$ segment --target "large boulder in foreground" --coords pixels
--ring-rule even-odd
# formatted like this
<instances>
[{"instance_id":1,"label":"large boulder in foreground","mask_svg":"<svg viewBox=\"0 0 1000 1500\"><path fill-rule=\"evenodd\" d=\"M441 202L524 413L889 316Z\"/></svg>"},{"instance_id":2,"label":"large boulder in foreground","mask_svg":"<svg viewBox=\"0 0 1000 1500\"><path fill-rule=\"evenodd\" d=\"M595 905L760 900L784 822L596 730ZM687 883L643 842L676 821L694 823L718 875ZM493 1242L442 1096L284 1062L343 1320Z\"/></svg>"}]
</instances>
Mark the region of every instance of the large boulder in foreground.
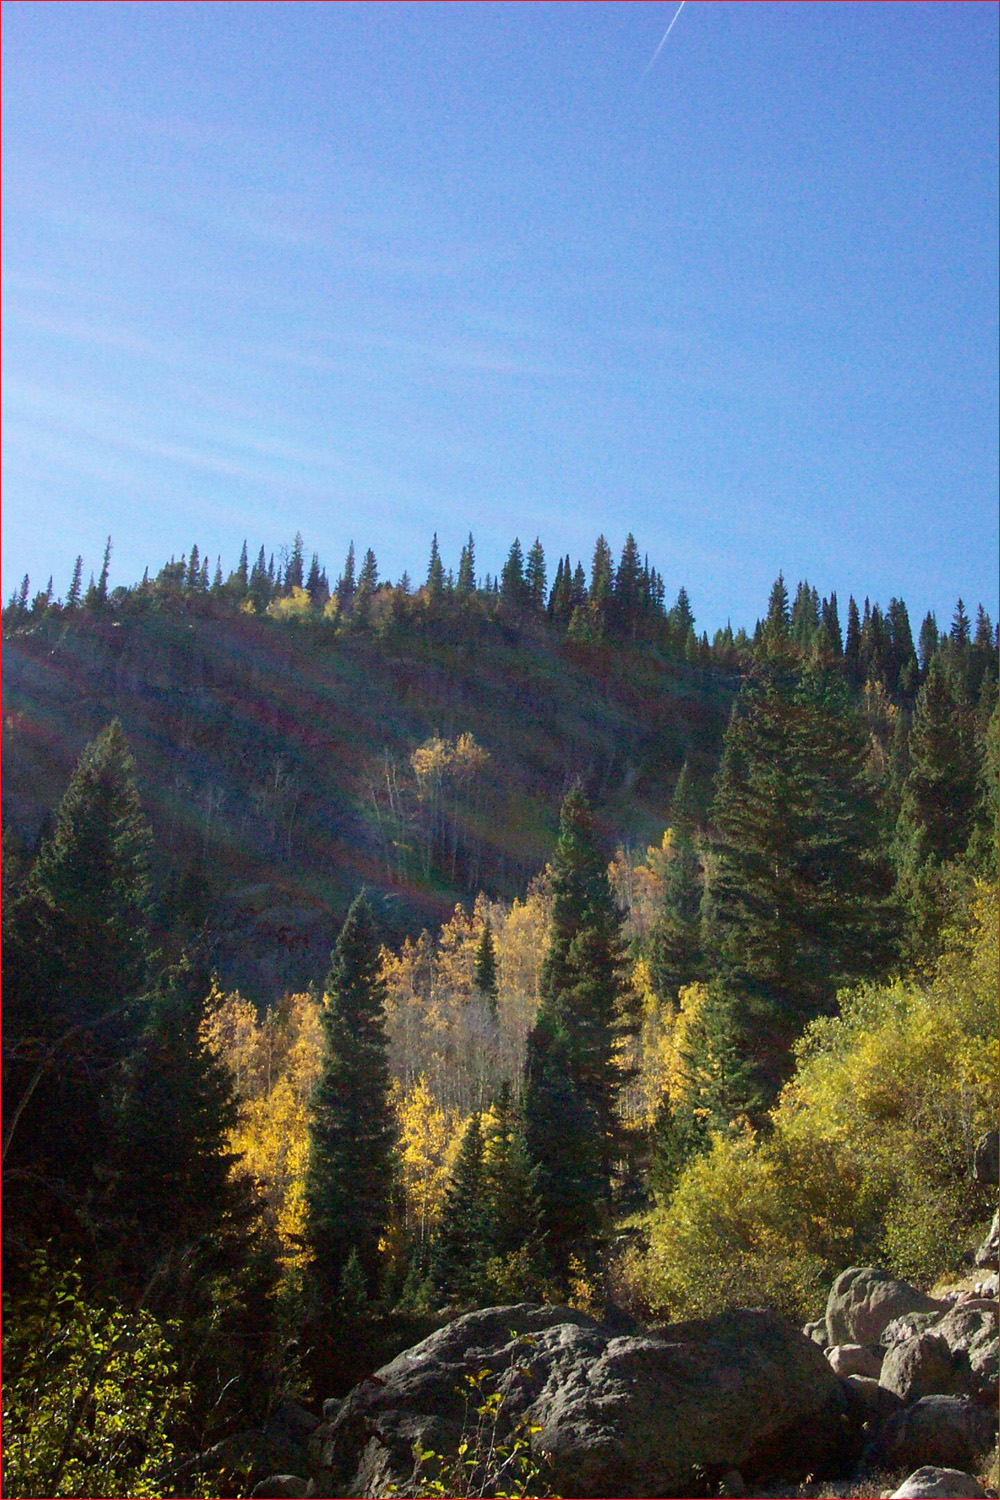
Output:
<instances>
[{"instance_id":1,"label":"large boulder in foreground","mask_svg":"<svg viewBox=\"0 0 1000 1500\"><path fill-rule=\"evenodd\" d=\"M857 1444L842 1386L817 1346L767 1310L739 1310L638 1335L619 1336L573 1309L524 1304L467 1313L397 1358L351 1392L332 1421L319 1427L313 1437L313 1462L320 1493L331 1496L371 1497L420 1493L414 1473L414 1446L453 1454L469 1424L465 1404L471 1375L502 1395L501 1426L520 1417L532 1426L532 1447L549 1466L556 1493L581 1497L687 1496L709 1479L737 1469L746 1477L809 1467L813 1472L853 1456Z\"/></svg>"},{"instance_id":2,"label":"large boulder in foreground","mask_svg":"<svg viewBox=\"0 0 1000 1500\"><path fill-rule=\"evenodd\" d=\"M851 1344L878 1344L884 1330L894 1320L908 1314L944 1312L948 1305L929 1297L907 1283L893 1278L879 1267L850 1267L836 1278L829 1293L826 1312L827 1342L829 1346Z\"/></svg>"},{"instance_id":3,"label":"large boulder in foreground","mask_svg":"<svg viewBox=\"0 0 1000 1500\"><path fill-rule=\"evenodd\" d=\"M910 1475L892 1494L891 1500L985 1500L986 1492L974 1477L959 1470L929 1466L923 1466Z\"/></svg>"}]
</instances>

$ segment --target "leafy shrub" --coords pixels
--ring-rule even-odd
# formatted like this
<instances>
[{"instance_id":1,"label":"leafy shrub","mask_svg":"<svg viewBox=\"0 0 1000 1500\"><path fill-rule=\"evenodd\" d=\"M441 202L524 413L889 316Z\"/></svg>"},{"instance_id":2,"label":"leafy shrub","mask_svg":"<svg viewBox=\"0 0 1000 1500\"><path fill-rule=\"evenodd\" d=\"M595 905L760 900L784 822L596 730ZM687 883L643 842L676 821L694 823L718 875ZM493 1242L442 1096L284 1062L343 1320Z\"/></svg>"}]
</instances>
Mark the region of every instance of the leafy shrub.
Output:
<instances>
[{"instance_id":1,"label":"leafy shrub","mask_svg":"<svg viewBox=\"0 0 1000 1500\"><path fill-rule=\"evenodd\" d=\"M948 946L931 972L919 979L863 988L843 996L840 1015L815 1022L799 1045L797 1070L772 1113L766 1138L747 1132L714 1137L709 1153L688 1165L668 1202L650 1216L648 1253L631 1261L631 1279L637 1299L670 1315L702 1315L737 1302L770 1304L798 1319L815 1312L827 1281L848 1263L877 1258L897 1274L925 1281L956 1260L988 1217L993 1204L969 1176L974 1140L997 1119L997 895L980 886L967 923L949 934Z\"/></svg>"}]
</instances>

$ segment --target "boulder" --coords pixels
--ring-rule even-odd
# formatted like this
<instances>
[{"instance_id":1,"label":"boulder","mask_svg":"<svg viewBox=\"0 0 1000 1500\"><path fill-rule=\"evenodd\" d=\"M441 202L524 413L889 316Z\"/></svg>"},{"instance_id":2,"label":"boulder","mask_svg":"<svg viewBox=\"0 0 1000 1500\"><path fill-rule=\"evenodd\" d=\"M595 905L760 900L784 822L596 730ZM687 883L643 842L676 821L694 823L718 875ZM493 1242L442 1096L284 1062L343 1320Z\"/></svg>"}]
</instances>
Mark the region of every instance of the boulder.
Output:
<instances>
[{"instance_id":1,"label":"boulder","mask_svg":"<svg viewBox=\"0 0 1000 1500\"><path fill-rule=\"evenodd\" d=\"M850 1399L860 1408L863 1423L868 1431L875 1431L884 1419L900 1409L902 1402L896 1394L880 1384L878 1380L860 1375L852 1375L845 1378L844 1383Z\"/></svg>"},{"instance_id":2,"label":"boulder","mask_svg":"<svg viewBox=\"0 0 1000 1500\"><path fill-rule=\"evenodd\" d=\"M983 1185L992 1186L1000 1186L1000 1132L996 1127L980 1137L974 1150L973 1173L975 1180Z\"/></svg>"},{"instance_id":3,"label":"boulder","mask_svg":"<svg viewBox=\"0 0 1000 1500\"><path fill-rule=\"evenodd\" d=\"M420 1493L421 1482L415 1474L414 1446L452 1454L469 1426L469 1376L501 1395L500 1440L513 1421L530 1424L532 1446L557 1493L581 1497L685 1496L708 1475L715 1484L734 1469L747 1479L800 1466L815 1471L851 1460L859 1446L859 1425L852 1425L845 1390L816 1345L768 1310L734 1310L711 1319L677 1324L643 1334L616 1335L579 1311L525 1304L467 1313L398 1357L350 1393L332 1422L322 1424L312 1436L316 1483L322 1495L360 1497Z\"/></svg>"},{"instance_id":4,"label":"boulder","mask_svg":"<svg viewBox=\"0 0 1000 1500\"><path fill-rule=\"evenodd\" d=\"M988 1234L976 1252L973 1263L978 1267L996 1270L1000 1269L1000 1224L998 1224L998 1214L995 1212L991 1228Z\"/></svg>"},{"instance_id":5,"label":"boulder","mask_svg":"<svg viewBox=\"0 0 1000 1500\"><path fill-rule=\"evenodd\" d=\"M813 1322L808 1323L802 1328L802 1332L805 1337L816 1343L822 1348L826 1349L828 1342L826 1320L825 1316Z\"/></svg>"},{"instance_id":6,"label":"boulder","mask_svg":"<svg viewBox=\"0 0 1000 1500\"><path fill-rule=\"evenodd\" d=\"M852 1267L839 1274L831 1288L826 1309L827 1345L878 1343L887 1325L904 1314L942 1311L944 1306L905 1282L896 1280L879 1267Z\"/></svg>"},{"instance_id":7,"label":"boulder","mask_svg":"<svg viewBox=\"0 0 1000 1500\"><path fill-rule=\"evenodd\" d=\"M965 1395L932 1395L922 1397L913 1404L898 1411L883 1424L874 1443L871 1458L889 1469L937 1465L966 1469L974 1467L996 1442L996 1419L984 1407Z\"/></svg>"},{"instance_id":8,"label":"boulder","mask_svg":"<svg viewBox=\"0 0 1000 1500\"><path fill-rule=\"evenodd\" d=\"M923 1466L910 1475L899 1488L892 1492L891 1500L985 1500L987 1493L973 1476L959 1470L932 1466Z\"/></svg>"},{"instance_id":9,"label":"boulder","mask_svg":"<svg viewBox=\"0 0 1000 1500\"><path fill-rule=\"evenodd\" d=\"M956 1360L960 1362L964 1371L968 1393L994 1403L1000 1393L1000 1311L996 1302L989 1299L967 1300L955 1306L935 1325L934 1332L946 1340Z\"/></svg>"},{"instance_id":10,"label":"boulder","mask_svg":"<svg viewBox=\"0 0 1000 1500\"><path fill-rule=\"evenodd\" d=\"M855 1375L878 1379L886 1350L878 1345L843 1344L830 1347L825 1350L826 1357L835 1373L843 1377Z\"/></svg>"},{"instance_id":11,"label":"boulder","mask_svg":"<svg viewBox=\"0 0 1000 1500\"><path fill-rule=\"evenodd\" d=\"M309 1487L308 1480L301 1476L289 1474L272 1475L255 1485L250 1492L250 1500L303 1500L307 1495Z\"/></svg>"},{"instance_id":12,"label":"boulder","mask_svg":"<svg viewBox=\"0 0 1000 1500\"><path fill-rule=\"evenodd\" d=\"M925 1332L933 1330L943 1314L954 1304L946 1296L932 1312L914 1312L892 1320L883 1331L880 1340L881 1345L887 1349L916 1337Z\"/></svg>"},{"instance_id":13,"label":"boulder","mask_svg":"<svg viewBox=\"0 0 1000 1500\"><path fill-rule=\"evenodd\" d=\"M912 1338L895 1344L888 1349L879 1378L879 1384L899 1396L904 1403L910 1403L928 1395L969 1393L966 1367L962 1361L956 1358L946 1338L937 1331L939 1325L935 1325L935 1330L922 1332Z\"/></svg>"}]
</instances>

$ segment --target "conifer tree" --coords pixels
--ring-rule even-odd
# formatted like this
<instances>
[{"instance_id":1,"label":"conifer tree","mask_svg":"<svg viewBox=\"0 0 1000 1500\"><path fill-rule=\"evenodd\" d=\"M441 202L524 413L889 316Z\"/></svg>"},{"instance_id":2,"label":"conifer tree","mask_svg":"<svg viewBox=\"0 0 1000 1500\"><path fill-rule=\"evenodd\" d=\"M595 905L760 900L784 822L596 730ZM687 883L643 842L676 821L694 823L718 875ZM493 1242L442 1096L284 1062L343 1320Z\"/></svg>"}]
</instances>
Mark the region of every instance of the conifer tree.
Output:
<instances>
[{"instance_id":1,"label":"conifer tree","mask_svg":"<svg viewBox=\"0 0 1000 1500\"><path fill-rule=\"evenodd\" d=\"M530 1155L539 1167L549 1247L558 1271L565 1272L571 1253L589 1259L609 1203L616 1134L615 1100L623 1075L613 1066L614 1043L623 1023L619 1008L623 997L621 915L613 901L590 810L578 786L563 802L559 836L552 864L553 909L549 943L540 978L540 1007L528 1045L525 1093L526 1138Z\"/></svg>"},{"instance_id":2,"label":"conifer tree","mask_svg":"<svg viewBox=\"0 0 1000 1500\"><path fill-rule=\"evenodd\" d=\"M473 982L478 993L486 999L492 1013L496 1016L498 1000L498 980L495 945L489 920L484 923L482 934L475 953Z\"/></svg>"},{"instance_id":3,"label":"conifer tree","mask_svg":"<svg viewBox=\"0 0 1000 1500\"><path fill-rule=\"evenodd\" d=\"M570 615L573 609L582 608L588 603L588 593L585 574L582 562L578 561L573 573L570 600Z\"/></svg>"},{"instance_id":4,"label":"conifer tree","mask_svg":"<svg viewBox=\"0 0 1000 1500\"><path fill-rule=\"evenodd\" d=\"M735 703L727 733L712 816L717 832L712 887L714 960L744 1033L737 1041L758 1054L759 1098L767 1100L787 1073L789 1043L810 1018L830 1008L838 988L877 975L892 956L891 873L881 845L879 816L866 775L866 734L837 674L822 663L799 667L778 634L766 641ZM780 605L771 624L780 631Z\"/></svg>"},{"instance_id":5,"label":"conifer tree","mask_svg":"<svg viewBox=\"0 0 1000 1500\"><path fill-rule=\"evenodd\" d=\"M527 556L525 575L526 597L528 606L536 613L544 612L547 596L547 580L544 553L540 540L537 536Z\"/></svg>"},{"instance_id":6,"label":"conifer tree","mask_svg":"<svg viewBox=\"0 0 1000 1500\"><path fill-rule=\"evenodd\" d=\"M608 623L608 614L612 602L614 583L612 554L608 543L602 533L596 541L592 560L590 582L587 599L595 629L602 634Z\"/></svg>"},{"instance_id":7,"label":"conifer tree","mask_svg":"<svg viewBox=\"0 0 1000 1500\"><path fill-rule=\"evenodd\" d=\"M524 562L522 549L519 539L515 537L502 570L500 589L502 602L511 610L518 611L527 607L528 601L528 591L524 573Z\"/></svg>"},{"instance_id":8,"label":"conifer tree","mask_svg":"<svg viewBox=\"0 0 1000 1500\"><path fill-rule=\"evenodd\" d=\"M237 603L242 603L246 597L249 584L249 570L247 542L244 538L237 567L229 582L230 588Z\"/></svg>"},{"instance_id":9,"label":"conifer tree","mask_svg":"<svg viewBox=\"0 0 1000 1500\"><path fill-rule=\"evenodd\" d=\"M326 601L318 555L314 552L311 559L310 567L305 587L313 607L317 609L322 608Z\"/></svg>"},{"instance_id":10,"label":"conifer tree","mask_svg":"<svg viewBox=\"0 0 1000 1500\"><path fill-rule=\"evenodd\" d=\"M376 1284L380 1242L389 1219L392 1178L393 1129L389 1101L389 1075L383 1011L384 984L380 976L380 949L371 909L362 893L353 903L332 955L321 1019L324 1036L322 1071L311 1100L310 1159L306 1185L307 1220L306 1237L312 1253L311 1276L321 1299L335 1299L351 1252L355 1252L370 1288Z\"/></svg>"},{"instance_id":11,"label":"conifer tree","mask_svg":"<svg viewBox=\"0 0 1000 1500\"><path fill-rule=\"evenodd\" d=\"M26 885L5 916L5 1036L4 1146L15 1182L8 1200L10 1230L40 1214L53 1234L63 1225L72 1238L100 1186L94 1170L108 1159L106 1098L139 1030L152 961L149 927L149 861L152 837L139 800L135 766L119 722L112 722L83 753L61 803L52 837L44 842Z\"/></svg>"},{"instance_id":12,"label":"conifer tree","mask_svg":"<svg viewBox=\"0 0 1000 1500\"><path fill-rule=\"evenodd\" d=\"M335 591L340 611L343 615L349 613L352 606L356 589L355 566L355 549L353 539L349 545L342 574L337 582Z\"/></svg>"},{"instance_id":13,"label":"conifer tree","mask_svg":"<svg viewBox=\"0 0 1000 1500\"><path fill-rule=\"evenodd\" d=\"M671 841L662 897L648 940L650 973L654 991L661 1000L676 1003L679 989L702 978L703 963L700 928L700 916L703 891L700 860L696 840L696 813L692 791L689 763L685 760L671 802Z\"/></svg>"},{"instance_id":14,"label":"conifer tree","mask_svg":"<svg viewBox=\"0 0 1000 1500\"><path fill-rule=\"evenodd\" d=\"M66 599L66 609L73 610L79 607L82 597L82 580L83 562L82 555L78 555L75 563L70 587Z\"/></svg>"},{"instance_id":15,"label":"conifer tree","mask_svg":"<svg viewBox=\"0 0 1000 1500\"><path fill-rule=\"evenodd\" d=\"M483 1169L484 1145L479 1112L472 1114L465 1131L446 1194L441 1220L442 1228L435 1246L431 1273L439 1292L460 1298L470 1295L479 1283L488 1248L488 1228Z\"/></svg>"},{"instance_id":16,"label":"conifer tree","mask_svg":"<svg viewBox=\"0 0 1000 1500\"><path fill-rule=\"evenodd\" d=\"M844 669L847 682L854 688L861 687L863 680L863 671L861 661L861 623L856 602L851 595L848 607L848 621L844 649Z\"/></svg>"},{"instance_id":17,"label":"conifer tree","mask_svg":"<svg viewBox=\"0 0 1000 1500\"><path fill-rule=\"evenodd\" d=\"M263 544L250 576L247 595L256 614L264 614L272 596L272 588L265 556L265 550Z\"/></svg>"},{"instance_id":18,"label":"conifer tree","mask_svg":"<svg viewBox=\"0 0 1000 1500\"><path fill-rule=\"evenodd\" d=\"M473 535L470 531L466 544L462 547L456 589L457 594L462 598L466 598L472 595L476 588L475 573L475 547Z\"/></svg>"},{"instance_id":19,"label":"conifer tree","mask_svg":"<svg viewBox=\"0 0 1000 1500\"><path fill-rule=\"evenodd\" d=\"M445 575L439 550L437 532L433 535L427 575L426 586L430 600L436 603L443 598L445 590Z\"/></svg>"},{"instance_id":20,"label":"conifer tree","mask_svg":"<svg viewBox=\"0 0 1000 1500\"><path fill-rule=\"evenodd\" d=\"M641 605L641 591L642 577L637 544L633 535L630 531L625 540L614 583L614 618L617 629L632 640L636 636Z\"/></svg>"},{"instance_id":21,"label":"conifer tree","mask_svg":"<svg viewBox=\"0 0 1000 1500\"><path fill-rule=\"evenodd\" d=\"M510 1085L504 1081L487 1119L484 1143L483 1168L483 1195L486 1213L488 1250L491 1256L503 1259L520 1253L529 1268L539 1269L544 1261L543 1207L538 1188L539 1168L531 1160L526 1146L523 1122L513 1103Z\"/></svg>"},{"instance_id":22,"label":"conifer tree","mask_svg":"<svg viewBox=\"0 0 1000 1500\"><path fill-rule=\"evenodd\" d=\"M927 679L918 696L909 738L909 773L903 790L898 835L899 857L904 868L914 870L931 859L940 864L956 859L964 850L971 833L975 809L977 770L972 710L959 673L949 672L941 654L932 658Z\"/></svg>"},{"instance_id":23,"label":"conifer tree","mask_svg":"<svg viewBox=\"0 0 1000 1500\"><path fill-rule=\"evenodd\" d=\"M828 599L824 598L821 607L821 620L826 630L834 655L841 658L844 653L844 646L839 617L838 604L836 592L832 591Z\"/></svg>"},{"instance_id":24,"label":"conifer tree","mask_svg":"<svg viewBox=\"0 0 1000 1500\"><path fill-rule=\"evenodd\" d=\"M302 588L304 580L304 564L303 539L300 532L296 532L290 557L285 572L284 585L286 594L291 594L293 588Z\"/></svg>"}]
</instances>

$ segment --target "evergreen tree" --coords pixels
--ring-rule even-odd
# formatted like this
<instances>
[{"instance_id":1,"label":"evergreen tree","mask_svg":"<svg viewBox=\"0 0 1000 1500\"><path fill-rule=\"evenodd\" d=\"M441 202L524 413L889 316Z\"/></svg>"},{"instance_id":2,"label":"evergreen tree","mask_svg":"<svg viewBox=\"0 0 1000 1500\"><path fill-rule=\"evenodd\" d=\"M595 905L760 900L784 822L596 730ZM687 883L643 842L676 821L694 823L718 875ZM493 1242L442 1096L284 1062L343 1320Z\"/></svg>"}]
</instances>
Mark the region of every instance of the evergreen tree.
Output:
<instances>
[{"instance_id":1,"label":"evergreen tree","mask_svg":"<svg viewBox=\"0 0 1000 1500\"><path fill-rule=\"evenodd\" d=\"M194 544L191 550L185 583L188 592L199 592L201 581L201 559L198 545Z\"/></svg>"},{"instance_id":2,"label":"evergreen tree","mask_svg":"<svg viewBox=\"0 0 1000 1500\"><path fill-rule=\"evenodd\" d=\"M641 606L642 576L638 550L634 536L629 532L624 544L614 584L614 618L617 629L624 635L634 640L637 633Z\"/></svg>"},{"instance_id":3,"label":"evergreen tree","mask_svg":"<svg viewBox=\"0 0 1000 1500\"><path fill-rule=\"evenodd\" d=\"M932 658L926 682L918 695L909 741L910 771L903 789L898 836L899 857L903 867L914 870L931 859L940 864L954 860L964 851L972 830L975 811L977 770L972 708L959 675L949 671L941 654Z\"/></svg>"},{"instance_id":4,"label":"evergreen tree","mask_svg":"<svg viewBox=\"0 0 1000 1500\"><path fill-rule=\"evenodd\" d=\"M547 580L544 553L540 540L537 536L528 554L525 573L526 596L528 605L533 612L540 613L545 609L547 594Z\"/></svg>"},{"instance_id":5,"label":"evergreen tree","mask_svg":"<svg viewBox=\"0 0 1000 1500\"><path fill-rule=\"evenodd\" d=\"M614 586L612 553L603 533L596 541L592 560L588 599L593 627L600 636L608 625L608 614L611 607Z\"/></svg>"},{"instance_id":6,"label":"evergreen tree","mask_svg":"<svg viewBox=\"0 0 1000 1500\"><path fill-rule=\"evenodd\" d=\"M462 547L456 589L457 594L464 599L473 594L476 586L475 569L475 547L473 535L470 531L466 544Z\"/></svg>"},{"instance_id":7,"label":"evergreen tree","mask_svg":"<svg viewBox=\"0 0 1000 1500\"><path fill-rule=\"evenodd\" d=\"M578 786L564 800L558 840L551 868L553 907L549 943L540 978L540 1009L528 1045L525 1096L526 1136L530 1155L539 1167L549 1247L558 1271L565 1272L571 1254L590 1257L609 1201L616 1135L615 1099L624 1075L614 1067L613 1052L622 1024L620 1005L623 998L621 916L613 901L590 810Z\"/></svg>"},{"instance_id":8,"label":"evergreen tree","mask_svg":"<svg viewBox=\"0 0 1000 1500\"><path fill-rule=\"evenodd\" d=\"M112 549L112 538L108 536L103 556L101 569L94 596L95 607L102 608L107 604L110 561Z\"/></svg>"},{"instance_id":9,"label":"evergreen tree","mask_svg":"<svg viewBox=\"0 0 1000 1500\"><path fill-rule=\"evenodd\" d=\"M528 588L525 578L523 553L519 539L515 537L501 573L501 599L504 605L514 611L519 611L527 607L529 601Z\"/></svg>"},{"instance_id":10,"label":"evergreen tree","mask_svg":"<svg viewBox=\"0 0 1000 1500\"><path fill-rule=\"evenodd\" d=\"M971 642L971 631L970 622L964 606L963 600L959 597L953 618L950 633L950 639L954 646L960 650L964 650Z\"/></svg>"},{"instance_id":11,"label":"evergreen tree","mask_svg":"<svg viewBox=\"0 0 1000 1500\"><path fill-rule=\"evenodd\" d=\"M313 552L305 587L314 608L319 610L325 605L327 592L324 587L318 554Z\"/></svg>"},{"instance_id":12,"label":"evergreen tree","mask_svg":"<svg viewBox=\"0 0 1000 1500\"><path fill-rule=\"evenodd\" d=\"M115 1171L112 1207L121 1239L115 1255L133 1295L151 1283L152 1305L175 1316L194 1299L204 1313L213 1278L223 1270L235 1271L247 1257L247 1230L253 1207L246 1179L233 1178L230 1169L235 1159L226 1147L227 1136L238 1120L238 1105L228 1069L209 1050L201 1034L207 1005L215 987L203 951L184 956L157 984L147 1023L127 1063L121 1098L115 1109Z\"/></svg>"},{"instance_id":13,"label":"evergreen tree","mask_svg":"<svg viewBox=\"0 0 1000 1500\"><path fill-rule=\"evenodd\" d=\"M929 611L925 616L921 626L918 640L919 662L921 674L926 677L933 657L938 650L939 640L939 633L935 615Z\"/></svg>"},{"instance_id":14,"label":"evergreen tree","mask_svg":"<svg viewBox=\"0 0 1000 1500\"><path fill-rule=\"evenodd\" d=\"M60 805L53 835L43 844L23 890L5 914L5 1151L11 1151L7 1230L30 1239L24 1224L40 1220L47 1234L78 1235L102 1190L96 1170L108 1162L106 1101L120 1065L130 1051L142 1020L142 999L148 988L152 959L149 931L149 861L152 838L138 796L135 765L117 720L84 751Z\"/></svg>"},{"instance_id":15,"label":"evergreen tree","mask_svg":"<svg viewBox=\"0 0 1000 1500\"><path fill-rule=\"evenodd\" d=\"M586 577L582 563L578 561L573 573L570 600L570 614L573 609L586 607L589 597L586 582Z\"/></svg>"},{"instance_id":16,"label":"evergreen tree","mask_svg":"<svg viewBox=\"0 0 1000 1500\"><path fill-rule=\"evenodd\" d=\"M265 556L265 550L262 544L256 562L251 573L248 586L247 596L256 614L264 614L272 597L272 588Z\"/></svg>"},{"instance_id":17,"label":"evergreen tree","mask_svg":"<svg viewBox=\"0 0 1000 1500\"><path fill-rule=\"evenodd\" d=\"M662 899L649 935L648 946L650 973L654 991L660 1000L676 1003L679 989L700 979L703 967L700 928L700 915L703 890L700 859L696 839L696 818L689 765L685 760L672 799L670 856L666 869Z\"/></svg>"},{"instance_id":18,"label":"evergreen tree","mask_svg":"<svg viewBox=\"0 0 1000 1500\"><path fill-rule=\"evenodd\" d=\"M237 567L229 582L230 588L237 603L242 603L246 597L249 585L249 568L247 542L244 538Z\"/></svg>"},{"instance_id":19,"label":"evergreen tree","mask_svg":"<svg viewBox=\"0 0 1000 1500\"><path fill-rule=\"evenodd\" d=\"M836 673L822 664L799 667L779 639L772 636L737 698L728 728L712 816L717 831L712 886L714 959L742 1032L734 1041L756 1057L757 1094L767 1102L787 1074L790 1043L810 1018L831 1009L838 988L878 974L892 956L891 877L881 846L879 818L866 775L867 737Z\"/></svg>"},{"instance_id":20,"label":"evergreen tree","mask_svg":"<svg viewBox=\"0 0 1000 1500\"><path fill-rule=\"evenodd\" d=\"M369 548L365 554L358 580L354 603L354 614L359 624L368 624L371 607L378 585L378 570L376 558L373 550Z\"/></svg>"},{"instance_id":21,"label":"evergreen tree","mask_svg":"<svg viewBox=\"0 0 1000 1500\"><path fill-rule=\"evenodd\" d=\"M286 594L291 594L293 588L302 588L304 581L304 564L303 539L300 532L296 532L290 557L285 572L284 585Z\"/></svg>"},{"instance_id":22,"label":"evergreen tree","mask_svg":"<svg viewBox=\"0 0 1000 1500\"><path fill-rule=\"evenodd\" d=\"M787 588L782 573L780 572L771 589L764 629L765 639L770 642L779 642L788 638L790 627L790 614Z\"/></svg>"},{"instance_id":23,"label":"evergreen tree","mask_svg":"<svg viewBox=\"0 0 1000 1500\"><path fill-rule=\"evenodd\" d=\"M352 607L356 589L355 568L355 552L353 540L349 544L342 575L337 582L335 591L341 614L348 614Z\"/></svg>"},{"instance_id":24,"label":"evergreen tree","mask_svg":"<svg viewBox=\"0 0 1000 1500\"><path fill-rule=\"evenodd\" d=\"M565 624L570 614L570 594L571 580L568 559L564 561L560 556L555 579L548 603L548 616L554 623Z\"/></svg>"},{"instance_id":25,"label":"evergreen tree","mask_svg":"<svg viewBox=\"0 0 1000 1500\"><path fill-rule=\"evenodd\" d=\"M71 583L66 600L66 609L73 610L79 607L82 597L82 580L83 562L82 555L78 555L74 567Z\"/></svg>"},{"instance_id":26,"label":"evergreen tree","mask_svg":"<svg viewBox=\"0 0 1000 1500\"><path fill-rule=\"evenodd\" d=\"M856 602L851 595L848 607L848 620L844 650L844 669L847 682L854 688L859 688L863 681L863 671L861 663L861 624Z\"/></svg>"},{"instance_id":27,"label":"evergreen tree","mask_svg":"<svg viewBox=\"0 0 1000 1500\"><path fill-rule=\"evenodd\" d=\"M476 991L486 999L494 1016L496 1015L498 1000L498 978L495 947L490 924L488 920L484 924L482 934L476 951L474 965L474 984Z\"/></svg>"},{"instance_id":28,"label":"evergreen tree","mask_svg":"<svg viewBox=\"0 0 1000 1500\"><path fill-rule=\"evenodd\" d=\"M433 536L426 583L429 599L436 604L443 598L445 590L445 576L438 545L437 532Z\"/></svg>"},{"instance_id":29,"label":"evergreen tree","mask_svg":"<svg viewBox=\"0 0 1000 1500\"><path fill-rule=\"evenodd\" d=\"M834 654L838 657L842 657L844 653L844 646L839 617L838 604L836 592L832 591L828 599L824 599L821 608L821 621L825 628Z\"/></svg>"},{"instance_id":30,"label":"evergreen tree","mask_svg":"<svg viewBox=\"0 0 1000 1500\"><path fill-rule=\"evenodd\" d=\"M432 1275L438 1292L460 1299L473 1294L481 1278L488 1247L488 1229L483 1170L484 1144L479 1112L472 1115L465 1130L445 1198L441 1221L442 1226L433 1254Z\"/></svg>"},{"instance_id":31,"label":"evergreen tree","mask_svg":"<svg viewBox=\"0 0 1000 1500\"><path fill-rule=\"evenodd\" d=\"M388 1224L392 1181L393 1128L389 1103L389 1075L383 1011L384 984L380 977L380 949L372 913L363 894L352 905L332 955L321 1019L324 1036L322 1070L311 1100L310 1159L306 1184L306 1237L313 1254L311 1275L321 1301L336 1298L352 1249L356 1253L369 1287L376 1284L380 1241Z\"/></svg>"},{"instance_id":32,"label":"evergreen tree","mask_svg":"<svg viewBox=\"0 0 1000 1500\"><path fill-rule=\"evenodd\" d=\"M510 1084L504 1081L488 1117L484 1140L482 1193L485 1211L487 1251L490 1257L508 1261L517 1256L528 1273L540 1270L545 1260L542 1204L538 1186L539 1168L532 1163L525 1142L523 1123L512 1102Z\"/></svg>"}]
</instances>

